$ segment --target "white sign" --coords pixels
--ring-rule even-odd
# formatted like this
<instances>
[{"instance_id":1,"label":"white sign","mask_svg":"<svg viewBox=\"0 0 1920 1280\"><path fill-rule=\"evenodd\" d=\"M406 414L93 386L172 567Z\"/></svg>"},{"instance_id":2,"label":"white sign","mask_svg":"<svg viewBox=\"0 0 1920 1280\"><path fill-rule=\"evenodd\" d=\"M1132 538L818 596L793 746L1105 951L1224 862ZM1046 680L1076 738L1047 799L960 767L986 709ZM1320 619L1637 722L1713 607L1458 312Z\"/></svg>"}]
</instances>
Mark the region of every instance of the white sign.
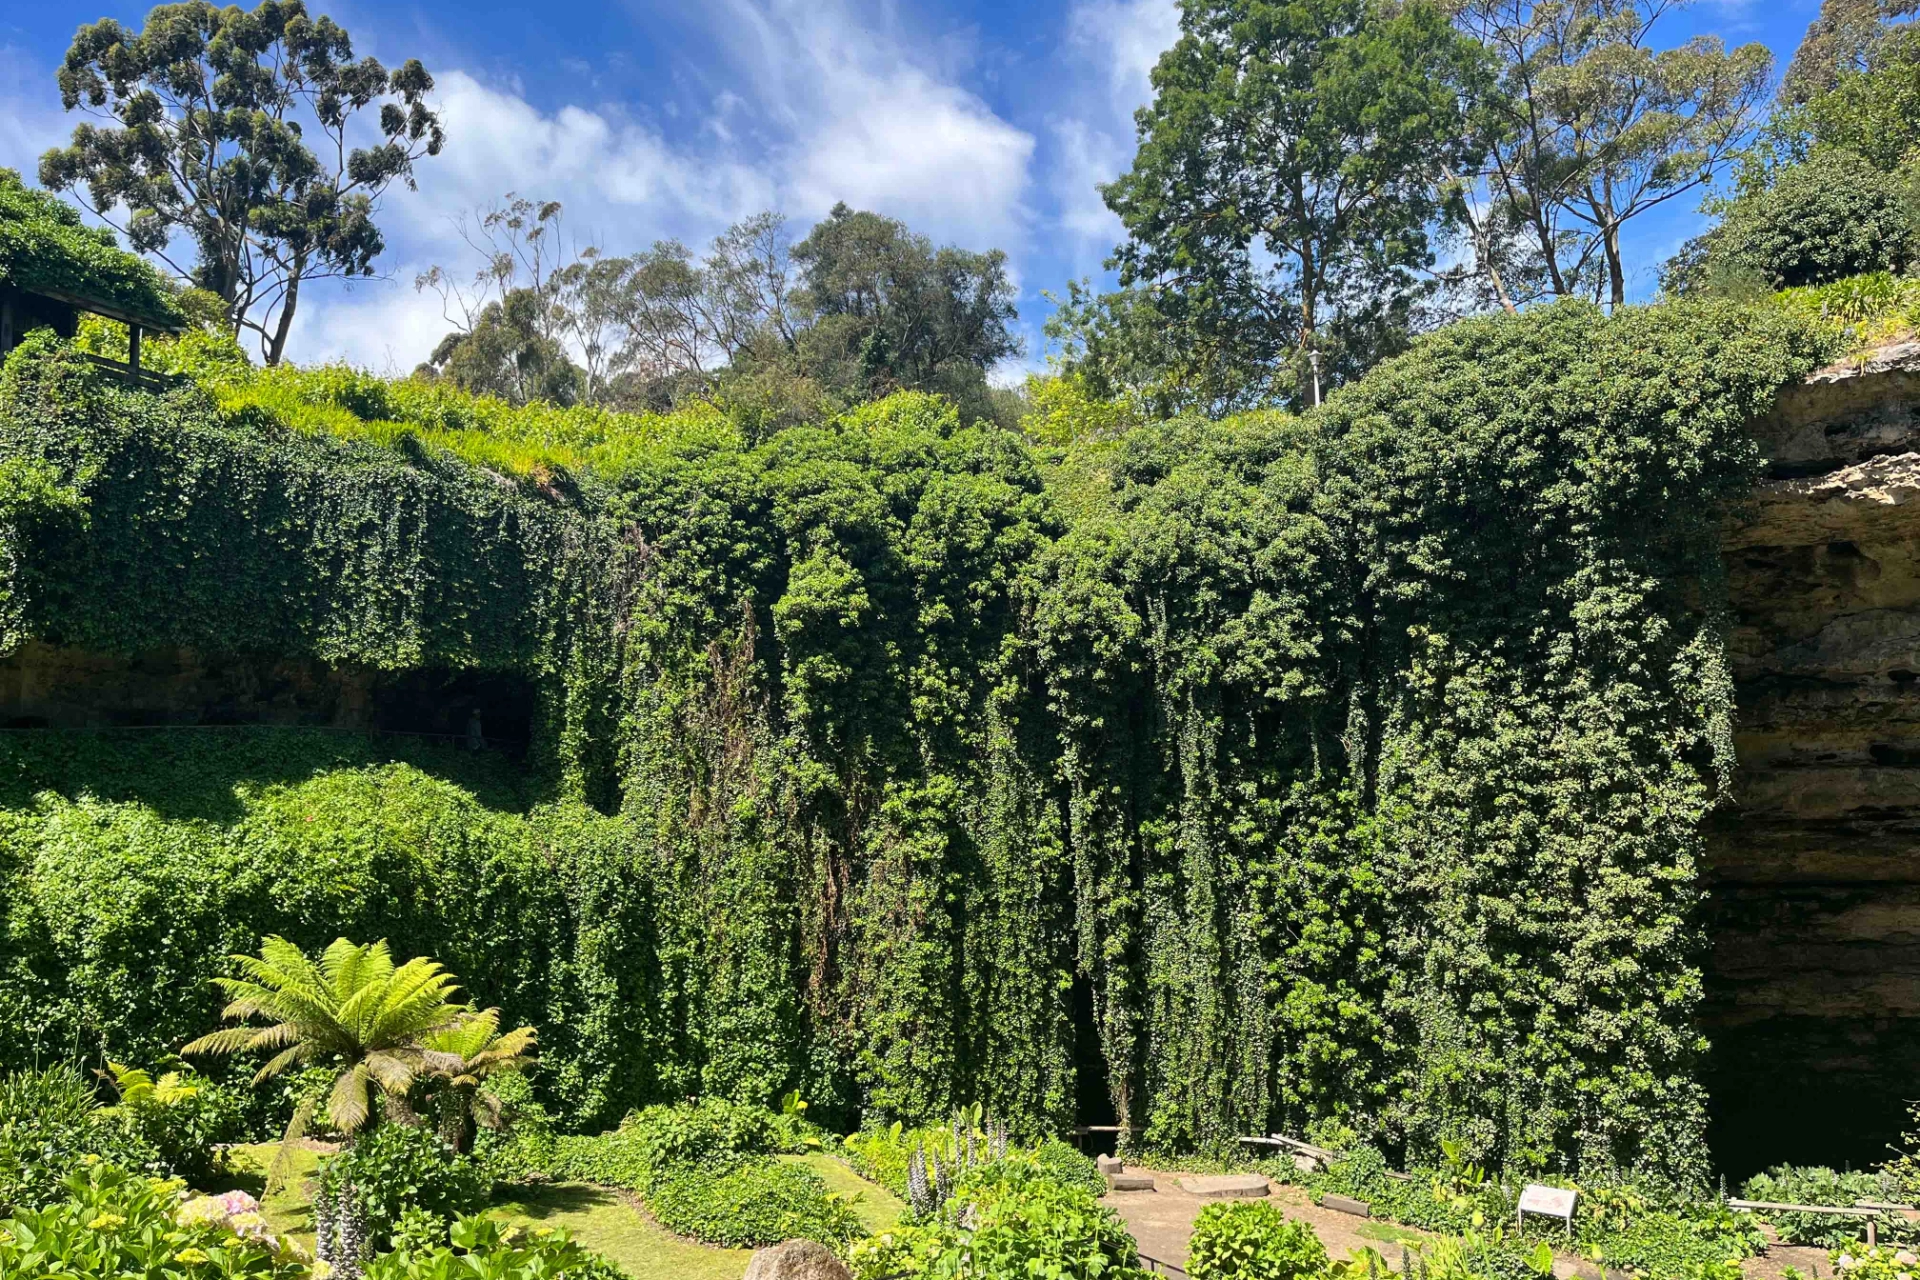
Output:
<instances>
[{"instance_id":1,"label":"white sign","mask_svg":"<svg viewBox=\"0 0 1920 1280\"><path fill-rule=\"evenodd\" d=\"M1538 1184L1527 1184L1521 1193L1518 1209L1521 1216L1530 1213L1561 1218L1567 1222L1570 1231L1577 1191L1551 1187Z\"/></svg>"}]
</instances>

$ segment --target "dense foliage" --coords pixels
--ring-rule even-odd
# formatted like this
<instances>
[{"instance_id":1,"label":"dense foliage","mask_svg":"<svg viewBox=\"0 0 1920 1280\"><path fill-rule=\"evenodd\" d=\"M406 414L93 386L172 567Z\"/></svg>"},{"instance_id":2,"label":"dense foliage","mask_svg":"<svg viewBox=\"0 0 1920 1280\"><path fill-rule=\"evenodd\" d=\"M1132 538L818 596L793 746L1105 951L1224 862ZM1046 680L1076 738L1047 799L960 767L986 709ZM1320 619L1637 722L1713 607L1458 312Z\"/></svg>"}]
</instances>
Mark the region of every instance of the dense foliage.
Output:
<instances>
[{"instance_id":1,"label":"dense foliage","mask_svg":"<svg viewBox=\"0 0 1920 1280\"><path fill-rule=\"evenodd\" d=\"M1920 228L1916 228L1911 175L1884 173L1853 152L1824 148L1771 174L1769 183L1726 204L1720 225L1694 242L1668 270L1668 287L1683 291L1731 291L1744 286L1766 290L1824 284L1872 272L1906 270L1920 251Z\"/></svg>"},{"instance_id":2,"label":"dense foliage","mask_svg":"<svg viewBox=\"0 0 1920 1280\"><path fill-rule=\"evenodd\" d=\"M478 1162L459 1154L427 1129L389 1123L371 1130L339 1153L322 1161L316 1185L316 1203L327 1201L339 1212L342 1201L351 1199L364 1217L367 1243L376 1249L386 1248L407 1209L415 1209L447 1221L485 1206L491 1182Z\"/></svg>"},{"instance_id":3,"label":"dense foliage","mask_svg":"<svg viewBox=\"0 0 1920 1280\"><path fill-rule=\"evenodd\" d=\"M1327 1271L1329 1259L1310 1223L1289 1219L1269 1200L1233 1203L1214 1203L1203 1208L1194 1222L1186 1267L1193 1280L1313 1280Z\"/></svg>"},{"instance_id":4,"label":"dense foliage","mask_svg":"<svg viewBox=\"0 0 1920 1280\"><path fill-rule=\"evenodd\" d=\"M1138 1280L1147 1274L1140 1266L1135 1243L1118 1216L1086 1192L1020 1168L994 1165L962 1183L936 1220L897 1227L852 1246L849 1264L856 1280L897 1280L936 1276L946 1280L980 1280L1009 1276L1048 1276L1063 1280Z\"/></svg>"},{"instance_id":5,"label":"dense foliage","mask_svg":"<svg viewBox=\"0 0 1920 1280\"><path fill-rule=\"evenodd\" d=\"M0 454L68 496L0 523L0 564L12 563L9 647L30 640L125 655L171 646L376 668L505 671L529 683L537 708L522 776L483 756L262 730L192 738L17 734L1 744L0 862L10 917L0 981L0 1060L95 1047L145 1062L210 1026L221 959L277 932L310 949L343 934L426 950L459 974L470 999L539 1028L543 1095L566 1125L599 1128L644 1104L698 1095L762 1104L797 1088L824 1121L935 1121L975 1102L1035 1134L1104 1104L1154 1145L1215 1147L1252 1128L1339 1114L1400 1157L1431 1158L1445 1138L1494 1163L1702 1172L1695 857L1727 752L1728 687L1716 612L1716 522L1757 464L1742 425L1822 355L1822 339L1790 312L1711 304L1599 312L1572 304L1443 330L1306 416L1150 423L1043 452L930 396L902 395L754 443L718 414L632 420L585 411L467 411L462 438L567 448L578 463L501 471L433 443L421 393L331 380L341 431L276 407L319 404L319 381L235 380L155 398L114 389L44 345L10 360L0 390Z\"/></svg>"},{"instance_id":6,"label":"dense foliage","mask_svg":"<svg viewBox=\"0 0 1920 1280\"><path fill-rule=\"evenodd\" d=\"M1307 1179L1310 1188L1366 1200L1374 1216L1459 1238L1474 1257L1471 1272L1517 1278L1545 1270L1537 1262L1542 1244L1562 1249L1568 1242L1560 1222L1529 1216L1521 1234L1514 1234L1517 1185L1461 1158L1457 1144L1449 1143L1444 1164L1410 1169L1407 1176L1391 1176L1381 1153L1363 1144L1354 1146L1328 1169ZM1579 1252L1612 1268L1658 1280L1736 1280L1739 1260L1758 1254L1765 1241L1752 1216L1730 1210L1718 1198L1661 1190L1653 1193L1613 1181L1570 1183L1565 1178L1547 1177L1555 1185L1574 1185L1579 1192L1571 1234Z\"/></svg>"},{"instance_id":7,"label":"dense foliage","mask_svg":"<svg viewBox=\"0 0 1920 1280\"><path fill-rule=\"evenodd\" d=\"M79 1280L310 1280L311 1267L268 1233L260 1219L237 1223L227 1214L197 1214L181 1203L180 1185L131 1174L101 1162L67 1177L63 1199L40 1210L20 1210L0 1221L0 1276L71 1276Z\"/></svg>"},{"instance_id":8,"label":"dense foliage","mask_svg":"<svg viewBox=\"0 0 1920 1280\"><path fill-rule=\"evenodd\" d=\"M48 290L101 302L163 325L180 323L182 317L165 282L145 260L118 248L111 231L84 226L77 209L45 193L25 187L16 170L0 168L0 287L11 285L34 291Z\"/></svg>"},{"instance_id":9,"label":"dense foliage","mask_svg":"<svg viewBox=\"0 0 1920 1280\"><path fill-rule=\"evenodd\" d=\"M482 1217L464 1217L451 1224L444 1240L399 1247L370 1261L362 1273L364 1280L473 1280L478 1275L494 1280L620 1280L626 1273L573 1242L564 1232L541 1231L525 1232Z\"/></svg>"},{"instance_id":10,"label":"dense foliage","mask_svg":"<svg viewBox=\"0 0 1920 1280\"><path fill-rule=\"evenodd\" d=\"M1859 1171L1840 1172L1828 1168L1781 1165L1749 1178L1740 1188L1743 1199L1815 1206L1850 1206L1860 1202L1897 1203L1903 1198L1898 1181L1884 1174ZM1775 1211L1766 1215L1784 1242L1840 1249L1863 1239L1865 1224L1862 1218ZM1879 1237L1896 1239L1908 1234L1909 1226L1901 1216L1888 1212L1876 1222Z\"/></svg>"},{"instance_id":11,"label":"dense foliage","mask_svg":"<svg viewBox=\"0 0 1920 1280\"><path fill-rule=\"evenodd\" d=\"M864 1231L848 1203L827 1189L820 1175L800 1164L763 1157L736 1161L674 1165L656 1173L646 1185L645 1202L657 1221L676 1233L709 1243L738 1247L763 1247L794 1238L809 1238L840 1249Z\"/></svg>"}]
</instances>

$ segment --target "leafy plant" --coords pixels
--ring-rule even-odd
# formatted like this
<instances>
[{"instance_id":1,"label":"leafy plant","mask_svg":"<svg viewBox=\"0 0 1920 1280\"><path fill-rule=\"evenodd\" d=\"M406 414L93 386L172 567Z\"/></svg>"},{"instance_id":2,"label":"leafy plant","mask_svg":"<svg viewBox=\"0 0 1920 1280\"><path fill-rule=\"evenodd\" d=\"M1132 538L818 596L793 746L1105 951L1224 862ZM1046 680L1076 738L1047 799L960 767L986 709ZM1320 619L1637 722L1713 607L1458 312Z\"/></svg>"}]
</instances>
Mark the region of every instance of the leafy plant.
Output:
<instances>
[{"instance_id":1,"label":"leafy plant","mask_svg":"<svg viewBox=\"0 0 1920 1280\"><path fill-rule=\"evenodd\" d=\"M83 1280L310 1280L311 1267L285 1244L257 1231L239 1235L228 1226L229 1216L180 1213L180 1184L147 1178L98 1162L67 1177L63 1199L40 1210L22 1209L0 1221L0 1275L25 1277L60 1276Z\"/></svg>"},{"instance_id":2,"label":"leafy plant","mask_svg":"<svg viewBox=\"0 0 1920 1280\"><path fill-rule=\"evenodd\" d=\"M340 937L327 947L316 964L286 939L271 935L262 941L260 956L231 956L246 977L217 979L231 1000L221 1015L228 1020L266 1019L267 1027L237 1027L203 1036L180 1050L187 1055L269 1051L275 1053L254 1076L256 1085L298 1064L337 1063L337 1074L326 1104L333 1125L350 1134L375 1121L375 1095L404 1098L421 1066L423 1037L456 1023L462 1011L451 1002L454 980L435 962L417 957L396 968L385 940L360 946Z\"/></svg>"},{"instance_id":3,"label":"leafy plant","mask_svg":"<svg viewBox=\"0 0 1920 1280\"><path fill-rule=\"evenodd\" d=\"M719 1097L706 1097L697 1101L648 1107L629 1118L622 1128L631 1130L631 1141L640 1159L651 1169L664 1169L685 1163L724 1162L735 1156L767 1153L773 1148L775 1119L766 1108L743 1104Z\"/></svg>"},{"instance_id":4,"label":"leafy plant","mask_svg":"<svg viewBox=\"0 0 1920 1280\"><path fill-rule=\"evenodd\" d=\"M0 1211L37 1209L55 1202L67 1193L66 1178L87 1159L102 1159L139 1168L159 1161L159 1152L101 1108L95 1088L75 1069L59 1065L45 1070L0 1074Z\"/></svg>"},{"instance_id":5,"label":"leafy plant","mask_svg":"<svg viewBox=\"0 0 1920 1280\"><path fill-rule=\"evenodd\" d=\"M1894 1201L1899 1189L1880 1175L1863 1172L1840 1173L1826 1167L1778 1165L1748 1179L1741 1187L1741 1198L1752 1200L1813 1205L1851 1206L1858 1200ZM1846 1248L1863 1238L1865 1222L1862 1218L1770 1211L1762 1215L1774 1226L1782 1241L1793 1244L1814 1245L1831 1250ZM1884 1234L1894 1227L1893 1215L1887 1214L1879 1221L1879 1228Z\"/></svg>"},{"instance_id":6,"label":"leafy plant","mask_svg":"<svg viewBox=\"0 0 1920 1280\"><path fill-rule=\"evenodd\" d=\"M196 1185L203 1185L219 1173L222 1159L217 1145L232 1141L239 1135L242 1103L231 1089L187 1071L166 1071L157 1080L147 1071L110 1062L109 1071L118 1096L117 1104L107 1110L111 1120L124 1126L139 1146L152 1149L167 1171Z\"/></svg>"},{"instance_id":7,"label":"leafy plant","mask_svg":"<svg viewBox=\"0 0 1920 1280\"><path fill-rule=\"evenodd\" d=\"M363 1272L364 1280L624 1280L622 1270L580 1246L563 1231L526 1231L483 1217L462 1217L449 1225L439 1240L410 1240L371 1261Z\"/></svg>"},{"instance_id":8,"label":"leafy plant","mask_svg":"<svg viewBox=\"0 0 1920 1280\"><path fill-rule=\"evenodd\" d=\"M428 1030L419 1039L422 1068L433 1096L444 1136L459 1153L471 1150L476 1127L498 1128L503 1123L497 1096L482 1089L492 1077L520 1073L536 1062L537 1033L529 1026L501 1034L498 1008L467 1012L452 1024Z\"/></svg>"},{"instance_id":9,"label":"leafy plant","mask_svg":"<svg viewBox=\"0 0 1920 1280\"><path fill-rule=\"evenodd\" d=\"M404 1214L411 1209L447 1219L477 1210L486 1203L491 1181L476 1161L457 1152L430 1130L388 1123L362 1135L340 1153L322 1160L316 1188L316 1229L324 1237L330 1225L357 1214L356 1231L364 1224L364 1245L369 1250L384 1248Z\"/></svg>"},{"instance_id":10,"label":"leafy plant","mask_svg":"<svg viewBox=\"0 0 1920 1280\"><path fill-rule=\"evenodd\" d=\"M1313 1280L1328 1270L1329 1257L1310 1224L1287 1218L1277 1206L1265 1200L1207 1205L1197 1216L1190 1241L1187 1268L1194 1280Z\"/></svg>"},{"instance_id":11,"label":"leafy plant","mask_svg":"<svg viewBox=\"0 0 1920 1280\"><path fill-rule=\"evenodd\" d=\"M765 1157L740 1159L719 1165L680 1163L651 1174L643 1195L653 1215L671 1231L709 1243L738 1247L761 1247L792 1238L810 1238L837 1249L864 1232L858 1218L843 1198L828 1190L819 1175L799 1164Z\"/></svg>"},{"instance_id":12,"label":"leafy plant","mask_svg":"<svg viewBox=\"0 0 1920 1280\"><path fill-rule=\"evenodd\" d=\"M895 1277L936 1276L970 1277L1049 1276L1067 1280L1143 1280L1134 1241L1119 1218L1082 1189L1064 1185L1029 1168L995 1165L962 1182L940 1215L928 1222L895 1228L852 1245L848 1260L856 1280L888 1280Z\"/></svg>"}]
</instances>

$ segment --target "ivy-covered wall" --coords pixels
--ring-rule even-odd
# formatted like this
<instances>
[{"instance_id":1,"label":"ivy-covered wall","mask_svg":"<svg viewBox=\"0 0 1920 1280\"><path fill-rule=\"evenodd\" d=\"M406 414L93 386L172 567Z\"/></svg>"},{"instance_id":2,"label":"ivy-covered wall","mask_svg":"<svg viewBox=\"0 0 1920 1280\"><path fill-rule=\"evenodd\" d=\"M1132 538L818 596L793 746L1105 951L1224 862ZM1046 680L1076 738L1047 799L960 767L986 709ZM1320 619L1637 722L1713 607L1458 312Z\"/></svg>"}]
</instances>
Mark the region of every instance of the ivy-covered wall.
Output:
<instances>
[{"instance_id":1,"label":"ivy-covered wall","mask_svg":"<svg viewBox=\"0 0 1920 1280\"><path fill-rule=\"evenodd\" d=\"M543 691L538 744L510 805L427 763L293 761L265 774L233 763L245 741L168 763L224 799L206 814L174 813L137 785L116 797L16 746L0 861L13 886L0 999L60 1011L35 1044L156 1050L211 1017L210 965L263 929L382 933L445 958L486 997L542 1024L551 1089L576 1124L603 1123L640 1099L707 1090L762 1097L797 1086L828 1116L932 1116L977 1099L1038 1129L1072 1123L1094 1043L1116 1115L1156 1144L1208 1146L1255 1128L1335 1116L1422 1155L1452 1137L1486 1160L1705 1173L1697 1027L1699 826L1728 765L1728 697L1715 529L1758 463L1743 425L1817 358L1813 334L1776 313L1698 306L1598 311L1565 306L1448 328L1307 416L1148 424L1117 442L1038 450L1002 430L961 427L943 401L906 395L751 446L712 420L662 425L585 473L497 474L414 443L341 442L182 391L160 399L97 383L48 348L11 361L0 389L0 464L37 477L0 515L0 621L8 647L27 639L129 654L155 645L521 671ZM85 867L138 866L140 882L223 885L129 911L186 966L163 985L101 976L89 894L70 889L72 830L86 832ZM363 878L329 879L338 840L355 849Z\"/></svg>"}]
</instances>

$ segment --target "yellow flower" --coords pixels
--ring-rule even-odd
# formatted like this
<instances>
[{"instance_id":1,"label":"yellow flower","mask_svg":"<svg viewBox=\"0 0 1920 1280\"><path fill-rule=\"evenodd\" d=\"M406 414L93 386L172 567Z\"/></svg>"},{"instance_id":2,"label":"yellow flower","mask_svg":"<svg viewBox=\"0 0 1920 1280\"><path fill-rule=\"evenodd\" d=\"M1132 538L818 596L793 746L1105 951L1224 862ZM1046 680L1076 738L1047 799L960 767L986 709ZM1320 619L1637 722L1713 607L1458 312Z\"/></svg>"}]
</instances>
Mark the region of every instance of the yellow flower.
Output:
<instances>
[{"instance_id":1,"label":"yellow flower","mask_svg":"<svg viewBox=\"0 0 1920 1280\"><path fill-rule=\"evenodd\" d=\"M188 1265L198 1265L208 1261L208 1255L203 1251L195 1247L190 1247L174 1254L174 1261Z\"/></svg>"},{"instance_id":2,"label":"yellow flower","mask_svg":"<svg viewBox=\"0 0 1920 1280\"><path fill-rule=\"evenodd\" d=\"M316 1260L312 1265L312 1280L328 1280L333 1271L332 1265L324 1260Z\"/></svg>"},{"instance_id":3,"label":"yellow flower","mask_svg":"<svg viewBox=\"0 0 1920 1280\"><path fill-rule=\"evenodd\" d=\"M126 1219L121 1215L110 1213L104 1213L97 1216L87 1224L89 1230L100 1231L111 1231L125 1225Z\"/></svg>"}]
</instances>

